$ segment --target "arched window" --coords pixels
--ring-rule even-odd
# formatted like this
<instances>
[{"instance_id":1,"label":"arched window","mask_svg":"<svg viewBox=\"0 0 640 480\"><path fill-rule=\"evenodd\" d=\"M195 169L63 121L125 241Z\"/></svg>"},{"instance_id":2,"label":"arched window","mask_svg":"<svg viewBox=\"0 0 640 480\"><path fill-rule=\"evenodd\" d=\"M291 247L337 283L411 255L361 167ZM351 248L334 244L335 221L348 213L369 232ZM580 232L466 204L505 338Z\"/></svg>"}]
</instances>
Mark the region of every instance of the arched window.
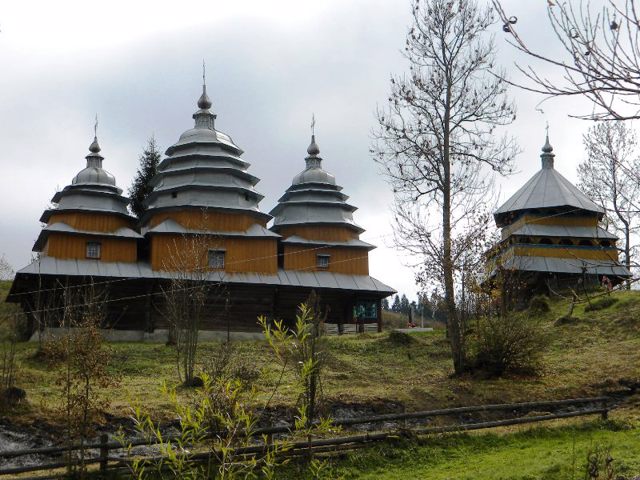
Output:
<instances>
[{"instance_id":1,"label":"arched window","mask_svg":"<svg viewBox=\"0 0 640 480\"><path fill-rule=\"evenodd\" d=\"M562 238L558 243L561 245L573 246L574 244L572 240L568 238Z\"/></svg>"},{"instance_id":2,"label":"arched window","mask_svg":"<svg viewBox=\"0 0 640 480\"><path fill-rule=\"evenodd\" d=\"M553 243L551 239L551 238L546 237L542 237L539 242L540 244L547 245L552 245Z\"/></svg>"},{"instance_id":3,"label":"arched window","mask_svg":"<svg viewBox=\"0 0 640 480\"><path fill-rule=\"evenodd\" d=\"M582 239L584 240L580 240L579 245L582 246L593 246L593 245L592 241L587 239Z\"/></svg>"},{"instance_id":4,"label":"arched window","mask_svg":"<svg viewBox=\"0 0 640 480\"><path fill-rule=\"evenodd\" d=\"M604 247L608 248L612 246L611 242L608 240L602 240L600 243L601 246Z\"/></svg>"}]
</instances>

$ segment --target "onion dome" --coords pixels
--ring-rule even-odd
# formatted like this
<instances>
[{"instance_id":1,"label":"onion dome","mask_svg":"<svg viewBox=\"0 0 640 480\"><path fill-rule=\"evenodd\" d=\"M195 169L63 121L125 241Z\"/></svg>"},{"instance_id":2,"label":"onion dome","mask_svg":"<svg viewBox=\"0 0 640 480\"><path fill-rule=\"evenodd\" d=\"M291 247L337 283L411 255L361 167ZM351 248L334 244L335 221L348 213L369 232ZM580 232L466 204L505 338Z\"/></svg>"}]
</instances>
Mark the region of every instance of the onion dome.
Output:
<instances>
[{"instance_id":1,"label":"onion dome","mask_svg":"<svg viewBox=\"0 0 640 480\"><path fill-rule=\"evenodd\" d=\"M90 154L85 157L87 161L87 167L78 173L72 181L72 185L81 184L101 184L115 186L115 178L108 172L102 168L102 162L105 158L99 154L101 150L96 137L95 137L89 148Z\"/></svg>"},{"instance_id":2,"label":"onion dome","mask_svg":"<svg viewBox=\"0 0 640 480\"><path fill-rule=\"evenodd\" d=\"M600 218L604 215L604 210L592 201L569 181L554 169L554 159L553 148L550 143L547 135L545 144L542 149L541 159L542 167L530 180L513 195L493 214L498 227L506 226L518 215L534 209L538 212L553 208L560 208L570 211L581 210L591 214L595 214Z\"/></svg>"},{"instance_id":3,"label":"onion dome","mask_svg":"<svg viewBox=\"0 0 640 480\"><path fill-rule=\"evenodd\" d=\"M278 205L269 213L274 216L274 222L271 229L277 232L281 227L299 225L326 225L345 226L360 234L364 231L353 219L353 213L357 208L347 203L348 196L341 192L342 187L336 184L335 177L322 169L322 158L318 156L320 151L315 139L315 135L312 135L311 142L307 150L306 168L293 178L292 184L278 201Z\"/></svg>"},{"instance_id":4,"label":"onion dome","mask_svg":"<svg viewBox=\"0 0 640 480\"><path fill-rule=\"evenodd\" d=\"M102 168L103 157L100 153L101 149L95 136L89 148L89 153L86 157L86 167L75 176L70 184L54 195L51 201L56 207L45 211L40 219L41 222L47 223L52 214L65 211L74 212L86 212L107 213L130 217L127 208L129 199L121 195L123 190L117 187L114 176Z\"/></svg>"},{"instance_id":5,"label":"onion dome","mask_svg":"<svg viewBox=\"0 0 640 480\"><path fill-rule=\"evenodd\" d=\"M240 158L243 152L228 135L215 129L216 115L210 111L212 104L204 83L202 93L197 102L198 109L193 115L195 122L194 127L184 132L176 143L168 148L166 152L167 157L158 165L158 172L152 181L153 191L146 200L148 209L144 221L157 212L164 210L179 210L187 208L216 209L232 212L249 213L258 217L265 223L272 217L260 211L258 205L263 196L253 188L260 180L248 173L249 163Z\"/></svg>"}]
</instances>

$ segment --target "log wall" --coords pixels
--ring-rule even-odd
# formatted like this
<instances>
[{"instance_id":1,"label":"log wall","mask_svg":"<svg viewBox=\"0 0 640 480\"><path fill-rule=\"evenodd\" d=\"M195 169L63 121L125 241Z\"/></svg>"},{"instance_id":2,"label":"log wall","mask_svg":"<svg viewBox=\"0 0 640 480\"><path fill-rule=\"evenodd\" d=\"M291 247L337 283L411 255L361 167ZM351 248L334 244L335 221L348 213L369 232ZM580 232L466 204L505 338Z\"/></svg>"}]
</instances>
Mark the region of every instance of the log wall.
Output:
<instances>
[{"instance_id":1,"label":"log wall","mask_svg":"<svg viewBox=\"0 0 640 480\"><path fill-rule=\"evenodd\" d=\"M101 245L101 256L99 260L103 262L136 262L137 258L137 243L135 239L102 238L93 236L83 235L71 235L59 233L50 233L47 243L43 251L49 256L62 259L71 259L86 260L86 246L87 242L99 242Z\"/></svg>"},{"instance_id":2,"label":"log wall","mask_svg":"<svg viewBox=\"0 0 640 480\"><path fill-rule=\"evenodd\" d=\"M231 232L246 231L252 224L258 224L265 227L267 223L263 219L250 214L242 213L221 212L212 210L206 211L195 209L190 209L179 211L170 211L160 212L152 216L148 222L148 227L154 227L168 219L174 220L184 227L189 229Z\"/></svg>"},{"instance_id":3,"label":"log wall","mask_svg":"<svg viewBox=\"0 0 640 480\"><path fill-rule=\"evenodd\" d=\"M338 247L313 247L290 245L284 245L284 270L291 270L318 271L329 271L335 273L354 275L369 275L368 256L368 250L360 248ZM317 254L330 255L329 268L319 268L317 265Z\"/></svg>"},{"instance_id":4,"label":"log wall","mask_svg":"<svg viewBox=\"0 0 640 480\"><path fill-rule=\"evenodd\" d=\"M52 214L49 220L49 224L58 223L64 223L78 230L97 232L113 232L121 228L134 228L133 221L119 216L98 213L92 212L88 213L78 212L62 212Z\"/></svg>"},{"instance_id":5,"label":"log wall","mask_svg":"<svg viewBox=\"0 0 640 480\"><path fill-rule=\"evenodd\" d=\"M213 249L225 250L225 271L229 272L244 273L251 272L269 274L277 274L277 238L231 238L173 235L154 235L151 239L151 265L154 270L178 271L202 269L208 267L208 250Z\"/></svg>"}]
</instances>

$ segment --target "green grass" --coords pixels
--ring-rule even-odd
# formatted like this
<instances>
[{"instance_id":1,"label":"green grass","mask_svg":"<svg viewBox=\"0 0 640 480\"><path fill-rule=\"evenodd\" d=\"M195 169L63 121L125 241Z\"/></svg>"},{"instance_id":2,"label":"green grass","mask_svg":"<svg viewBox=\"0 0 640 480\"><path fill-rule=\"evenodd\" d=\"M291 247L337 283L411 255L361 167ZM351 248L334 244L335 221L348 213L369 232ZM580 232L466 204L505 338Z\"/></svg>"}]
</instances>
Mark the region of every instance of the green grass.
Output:
<instances>
[{"instance_id":1,"label":"green grass","mask_svg":"<svg viewBox=\"0 0 640 480\"><path fill-rule=\"evenodd\" d=\"M335 478L354 479L379 479L398 480L427 478L431 480L583 480L587 454L597 446L609 447L618 475L635 475L640 473L640 430L636 427L621 428L609 422L594 421L579 425L562 425L554 427L521 428L513 433L489 433L436 436L423 439L383 444L349 454L346 459L333 463L333 474Z\"/></svg>"},{"instance_id":2,"label":"green grass","mask_svg":"<svg viewBox=\"0 0 640 480\"><path fill-rule=\"evenodd\" d=\"M569 324L555 325L555 320L566 313L568 305L565 301L553 301L549 312L541 314L542 328L548 330L550 342L544 356L542 373L537 376L520 376L490 379L482 379L471 376L453 377L448 343L442 330L410 335L415 340L406 344L389 339L389 333L328 337L328 358L322 388L328 400L350 403L376 403L383 400L404 404L407 410L485 403L597 395L612 389L619 389L618 380L640 378L640 292L615 293L617 302L609 307L585 313L585 305L576 306L573 315L577 319ZM167 401L157 393L162 383L177 384L174 349L161 344L117 343L109 346L113 351L112 371L120 377L120 388L104 393L111 401L111 414L126 415L130 404L141 398L150 409L161 413ZM17 414L37 417L48 414L58 401L55 368L34 358L36 344L23 343L18 346L19 373L18 384L27 391L29 402ZM238 360L262 370L263 374L257 385L260 400L267 400L280 375L275 359L265 343L260 341L237 342ZM272 401L277 405L294 403L297 393L286 386L293 380L285 375L284 384ZM199 348L200 361L205 363L218 343L203 343Z\"/></svg>"},{"instance_id":3,"label":"green grass","mask_svg":"<svg viewBox=\"0 0 640 480\"><path fill-rule=\"evenodd\" d=\"M568 301L550 301L550 312L539 314L542 326L549 334L550 342L544 354L542 373L537 376L517 376L489 379L470 376L453 377L448 343L442 330L411 335L411 341L390 337L388 333L329 337L327 361L322 385L325 398L331 402L379 404L383 402L401 403L407 411L450 406L597 395L620 389L619 380L640 380L640 292L614 293L615 302L590 312L583 303L574 308L572 323L557 325L556 320L568 312ZM490 433L438 436L409 443L389 443L352 454L335 466L336 473L348 478L408 479L413 478L472 480L492 479L545 480L583 479L581 475L572 476L572 465L581 466L589 448L597 444L610 445L621 474L628 472L640 473L640 403L618 415L634 427L629 429L613 428L611 424L592 422L580 427L584 420L553 422L549 428L511 427ZM158 420L170 415L169 400L159 392L163 381L174 387L178 382L173 348L160 344L117 343L109 345L113 353L111 371L120 378L120 387L101 393L110 400L109 414L127 416L131 405L140 403ZM18 385L27 391L28 403L6 414L16 421L30 422L46 418L48 422L55 422L60 403L57 368L35 358L37 344L22 343L18 345ZM280 370L267 345L261 341L235 342L238 362L254 366L263 373L256 385L260 405L270 398L280 378ZM271 406L293 406L299 393L291 385L294 379L285 373L281 386L273 397ZM219 343L202 343L199 349L199 361L204 364L219 347ZM1 283L0 295L6 295L9 284ZM185 399L188 393L182 390L178 393ZM12 308L0 303L0 309Z\"/></svg>"}]
</instances>

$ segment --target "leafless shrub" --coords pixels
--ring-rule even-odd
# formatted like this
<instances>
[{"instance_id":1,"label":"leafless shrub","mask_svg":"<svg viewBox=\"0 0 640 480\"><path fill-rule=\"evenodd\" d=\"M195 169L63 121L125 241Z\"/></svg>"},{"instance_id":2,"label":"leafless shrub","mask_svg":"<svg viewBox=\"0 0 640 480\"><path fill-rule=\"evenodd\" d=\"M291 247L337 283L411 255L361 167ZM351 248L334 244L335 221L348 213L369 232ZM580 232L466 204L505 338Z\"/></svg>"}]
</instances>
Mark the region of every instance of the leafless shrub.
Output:
<instances>
[{"instance_id":1,"label":"leafless shrub","mask_svg":"<svg viewBox=\"0 0 640 480\"><path fill-rule=\"evenodd\" d=\"M66 442L70 444L79 442L80 447L75 453L79 458L71 457L74 453L69 451L68 464L69 473L85 479L87 472L85 462L87 452L83 445L93 432L92 428L100 413L106 409L109 403L106 397L100 395L100 389L117 386L117 380L110 372L111 351L105 344L100 329L105 317L105 294L98 293L92 285L88 287L66 287L64 293L64 308L62 322L63 333L56 338L49 340L46 347L50 353L50 358L58 361L53 366L58 368L56 383L61 389L61 404L59 410L65 424ZM71 460L79 460L79 465L73 465Z\"/></svg>"}]
</instances>

